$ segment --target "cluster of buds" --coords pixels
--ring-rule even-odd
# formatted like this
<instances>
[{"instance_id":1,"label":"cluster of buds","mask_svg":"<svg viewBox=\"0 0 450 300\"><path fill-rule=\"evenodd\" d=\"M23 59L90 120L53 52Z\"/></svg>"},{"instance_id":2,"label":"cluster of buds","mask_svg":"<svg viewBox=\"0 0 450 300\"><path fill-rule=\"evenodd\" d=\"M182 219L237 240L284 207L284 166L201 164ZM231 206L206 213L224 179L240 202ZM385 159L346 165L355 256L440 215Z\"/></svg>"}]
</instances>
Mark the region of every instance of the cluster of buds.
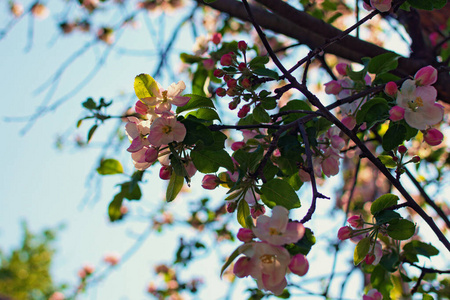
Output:
<instances>
[{"instance_id":1,"label":"cluster of buds","mask_svg":"<svg viewBox=\"0 0 450 300\"><path fill-rule=\"evenodd\" d=\"M233 273L239 278L250 276L257 280L258 288L270 291L276 295L280 295L288 284L285 277L289 271L299 276L303 276L308 272L309 266L307 258L301 253L292 256L287 250L284 245L298 242L304 235L305 229L301 223L289 221L288 215L289 211L285 208L281 206L275 206L272 211L272 216L261 215L256 221L256 226L252 228L241 228L237 235L238 239L245 243L238 248L239 252L244 255L237 260L233 269ZM256 237L261 241L253 241Z\"/></svg>"},{"instance_id":2,"label":"cluster of buds","mask_svg":"<svg viewBox=\"0 0 450 300\"><path fill-rule=\"evenodd\" d=\"M81 20L83 21L78 21L70 22L66 21L59 24L59 26L63 34L69 34L77 30L81 32L89 32L91 28L91 24L87 21L85 20ZM100 32L103 33L104 31Z\"/></svg>"}]
</instances>

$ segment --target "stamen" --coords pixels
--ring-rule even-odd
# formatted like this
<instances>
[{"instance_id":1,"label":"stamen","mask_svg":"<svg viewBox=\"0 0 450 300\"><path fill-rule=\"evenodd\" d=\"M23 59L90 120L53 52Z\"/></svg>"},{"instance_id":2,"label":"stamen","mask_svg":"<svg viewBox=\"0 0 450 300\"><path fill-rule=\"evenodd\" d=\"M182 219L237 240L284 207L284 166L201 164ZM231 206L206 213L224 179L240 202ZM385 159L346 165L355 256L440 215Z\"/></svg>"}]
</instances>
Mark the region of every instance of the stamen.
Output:
<instances>
[{"instance_id":1,"label":"stamen","mask_svg":"<svg viewBox=\"0 0 450 300\"><path fill-rule=\"evenodd\" d=\"M260 259L262 263L267 264L271 264L275 262L275 257L274 255L270 255L267 254L262 256L261 255Z\"/></svg>"}]
</instances>

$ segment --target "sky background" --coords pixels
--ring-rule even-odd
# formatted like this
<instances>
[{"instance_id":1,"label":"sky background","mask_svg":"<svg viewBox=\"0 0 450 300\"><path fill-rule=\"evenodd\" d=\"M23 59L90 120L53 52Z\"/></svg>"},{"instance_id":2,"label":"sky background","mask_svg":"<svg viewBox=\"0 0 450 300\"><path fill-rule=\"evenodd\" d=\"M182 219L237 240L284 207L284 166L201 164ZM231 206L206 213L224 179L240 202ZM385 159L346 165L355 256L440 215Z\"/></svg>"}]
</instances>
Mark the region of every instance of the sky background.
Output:
<instances>
[{"instance_id":1,"label":"sky background","mask_svg":"<svg viewBox=\"0 0 450 300\"><path fill-rule=\"evenodd\" d=\"M25 220L33 232L37 233L45 228L54 228L63 223L66 228L60 231L55 246L57 251L52 270L56 282L74 286L77 282L77 272L85 262L101 268L103 255L110 252L125 253L148 227L145 218L134 218L128 221L111 224L107 217L107 207L117 189L116 184L128 180L125 175L116 175L98 180L98 176L92 174L103 152L102 145L108 142L109 131L119 124L115 121L110 122L95 133L90 147L81 149L74 146L77 136L84 141L92 122L85 121L78 131L75 126L78 119L84 115L80 103L90 96L97 101L101 97L122 104L114 107L112 113L120 114L127 103L134 103L135 99L131 93L135 75L142 73L152 73L157 62L157 55L129 56L113 49L98 73L76 94L53 111L38 119L30 126L27 122L46 98L46 93L36 93L36 89L46 82L73 52L90 40L78 34L68 37L58 35L52 18L35 22L33 44L29 51L25 51L28 41L27 37L28 17L17 24L0 42L0 67L1 105L0 138L3 142L0 148L0 248L6 253L20 244L21 230L20 222ZM161 235L152 232L142 246L123 266L85 294L79 299L149 299L144 290L150 281L156 280L152 267L159 262L170 262L180 234L186 237L193 236L197 233L187 227L175 230L170 230ZM57 100L73 90L89 73L107 48L101 44L96 44L65 71L52 99ZM227 292L227 283L219 278L221 265L210 258L225 256L227 249L213 249L211 254L191 267L191 272L208 278L208 287L203 290L200 299L221 299ZM157 178L154 170L145 175L144 197L139 204L130 203L131 215L150 214L162 205L165 192L165 183ZM122 35L116 49L140 50L154 47L163 35L151 35L142 22L139 27ZM331 259L325 246L329 240L323 240L315 247L315 251L308 258L315 261L306 279L325 274L331 269ZM192 186L199 186L169 204L169 210L177 214L187 209L189 200L197 199L204 194L199 185L202 176L196 175ZM337 229L344 221L343 216L338 216L324 224L310 223L318 237L335 238ZM332 201L320 203L322 209L316 214L324 216L332 209L335 197L331 186L339 184L339 178L334 178L329 186L321 188L322 193L332 196ZM112 151L105 156L121 160L128 175L134 171L131 160L123 150L116 153ZM180 35L184 37L174 45L175 52L184 49L190 51L192 44L192 34L184 28ZM298 216L304 215L308 207L309 188L302 187L303 207L294 213ZM251 278L239 281L235 291L235 299L241 299L242 291L248 284L254 288ZM0 29L10 19L5 13L7 4L2 1L0 9ZM210 194L216 202L223 199L224 190ZM176 22L169 22L166 27L167 33L176 26ZM62 136L62 148L56 147L56 142ZM354 247L352 243L342 246L351 251ZM55 10L60 9L59 4L51 2ZM356 284L360 284L359 278L352 278ZM359 293L349 292L354 297L359 297ZM152 21L156 24L159 20L156 16ZM175 54L172 62L178 64ZM166 78L166 85L173 82ZM339 263L343 265L348 262L343 260ZM188 8L181 15L188 13Z\"/></svg>"}]
</instances>

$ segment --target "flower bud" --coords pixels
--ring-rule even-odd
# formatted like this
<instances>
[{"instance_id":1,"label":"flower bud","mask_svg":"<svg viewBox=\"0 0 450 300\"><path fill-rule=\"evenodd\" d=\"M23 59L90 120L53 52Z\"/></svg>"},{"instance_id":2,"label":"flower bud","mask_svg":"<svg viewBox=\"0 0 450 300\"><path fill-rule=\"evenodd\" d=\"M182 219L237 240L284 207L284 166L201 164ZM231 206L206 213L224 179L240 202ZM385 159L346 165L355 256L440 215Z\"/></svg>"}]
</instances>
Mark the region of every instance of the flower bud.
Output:
<instances>
[{"instance_id":1,"label":"flower bud","mask_svg":"<svg viewBox=\"0 0 450 300\"><path fill-rule=\"evenodd\" d=\"M202 187L205 189L213 190L214 189L218 186L220 181L218 177L216 175L208 174L204 176L202 182Z\"/></svg>"},{"instance_id":2,"label":"flower bud","mask_svg":"<svg viewBox=\"0 0 450 300\"><path fill-rule=\"evenodd\" d=\"M403 145L400 145L398 148L398 152L401 154L403 154L407 152L407 148Z\"/></svg>"},{"instance_id":3,"label":"flower bud","mask_svg":"<svg viewBox=\"0 0 450 300\"><path fill-rule=\"evenodd\" d=\"M143 115L146 115L148 112L148 108L145 103L141 102L143 101L138 100L135 105L135 109L136 113Z\"/></svg>"},{"instance_id":4,"label":"flower bud","mask_svg":"<svg viewBox=\"0 0 450 300\"><path fill-rule=\"evenodd\" d=\"M434 128L431 128L427 130L424 132L423 138L424 136L424 141L431 146L436 146L440 144L443 140L444 137L442 133L438 129Z\"/></svg>"},{"instance_id":5,"label":"flower bud","mask_svg":"<svg viewBox=\"0 0 450 300\"><path fill-rule=\"evenodd\" d=\"M228 213L232 213L236 210L237 206L237 203L234 201L231 201L227 202L226 206L226 210Z\"/></svg>"},{"instance_id":6,"label":"flower bud","mask_svg":"<svg viewBox=\"0 0 450 300\"><path fill-rule=\"evenodd\" d=\"M391 96L395 96L397 94L398 90L397 84L395 82L391 81L385 85L384 91L387 95Z\"/></svg>"},{"instance_id":7,"label":"flower bud","mask_svg":"<svg viewBox=\"0 0 450 300\"><path fill-rule=\"evenodd\" d=\"M230 88L235 88L237 85L237 80L235 79L231 79L227 81L227 86Z\"/></svg>"},{"instance_id":8,"label":"flower bud","mask_svg":"<svg viewBox=\"0 0 450 300\"><path fill-rule=\"evenodd\" d=\"M240 228L237 234L237 238L241 241L244 242L248 242L252 241L255 236L252 230L248 228Z\"/></svg>"},{"instance_id":9,"label":"flower bud","mask_svg":"<svg viewBox=\"0 0 450 300\"><path fill-rule=\"evenodd\" d=\"M338 238L341 240L345 240L351 237L352 237L353 230L352 228L348 226L343 226L345 227L341 227L338 231Z\"/></svg>"},{"instance_id":10,"label":"flower bud","mask_svg":"<svg viewBox=\"0 0 450 300\"><path fill-rule=\"evenodd\" d=\"M238 48L241 52L245 52L247 49L247 43L244 41L239 41L238 44Z\"/></svg>"},{"instance_id":11,"label":"flower bud","mask_svg":"<svg viewBox=\"0 0 450 300\"><path fill-rule=\"evenodd\" d=\"M222 34L220 33L214 33L212 36L211 41L216 45L220 44L220 43L222 39Z\"/></svg>"},{"instance_id":12,"label":"flower bud","mask_svg":"<svg viewBox=\"0 0 450 300\"><path fill-rule=\"evenodd\" d=\"M417 72L414 77L414 81L415 80L417 85L420 86L428 86L435 83L437 80L437 71L434 67L430 66L426 66L417 71Z\"/></svg>"},{"instance_id":13,"label":"flower bud","mask_svg":"<svg viewBox=\"0 0 450 300\"><path fill-rule=\"evenodd\" d=\"M171 176L171 167L169 166L162 166L159 173L159 177L163 180L169 180Z\"/></svg>"},{"instance_id":14,"label":"flower bud","mask_svg":"<svg viewBox=\"0 0 450 300\"><path fill-rule=\"evenodd\" d=\"M236 262L233 269L233 272L237 277L242 278L247 276L250 275L251 272L253 268L253 266L251 262L249 257L243 256L236 261Z\"/></svg>"},{"instance_id":15,"label":"flower bud","mask_svg":"<svg viewBox=\"0 0 450 300\"><path fill-rule=\"evenodd\" d=\"M265 212L266 211L264 206L262 205L258 205L258 204L252 207L251 208L251 214L252 218L256 219L258 217L264 214Z\"/></svg>"},{"instance_id":16,"label":"flower bud","mask_svg":"<svg viewBox=\"0 0 450 300\"><path fill-rule=\"evenodd\" d=\"M357 228L362 228L364 223L363 218L362 220L361 216L356 215L347 219L347 221L352 227Z\"/></svg>"},{"instance_id":17,"label":"flower bud","mask_svg":"<svg viewBox=\"0 0 450 300\"><path fill-rule=\"evenodd\" d=\"M203 60L203 64L206 70L210 70L214 69L215 65L215 61L212 59L211 58Z\"/></svg>"},{"instance_id":18,"label":"flower bud","mask_svg":"<svg viewBox=\"0 0 450 300\"><path fill-rule=\"evenodd\" d=\"M367 254L364 260L367 265L372 265L375 260L375 258L376 258L374 254L370 253L368 254Z\"/></svg>"},{"instance_id":19,"label":"flower bud","mask_svg":"<svg viewBox=\"0 0 450 300\"><path fill-rule=\"evenodd\" d=\"M145 161L149 163L151 163L155 162L158 158L158 151L157 149L153 147L149 147L145 152Z\"/></svg>"},{"instance_id":20,"label":"flower bud","mask_svg":"<svg viewBox=\"0 0 450 300\"><path fill-rule=\"evenodd\" d=\"M221 57L220 62L222 66L230 66L232 63L233 59L231 55L229 54L225 54Z\"/></svg>"},{"instance_id":21,"label":"flower bud","mask_svg":"<svg viewBox=\"0 0 450 300\"><path fill-rule=\"evenodd\" d=\"M309 264L307 258L302 254L298 254L293 257L292 258L290 263L288 267L291 272L299 276L303 276L307 273L309 268Z\"/></svg>"},{"instance_id":22,"label":"flower bud","mask_svg":"<svg viewBox=\"0 0 450 300\"><path fill-rule=\"evenodd\" d=\"M226 82L232 78L230 75L227 74L223 76L224 83L225 82Z\"/></svg>"},{"instance_id":23,"label":"flower bud","mask_svg":"<svg viewBox=\"0 0 450 300\"><path fill-rule=\"evenodd\" d=\"M55 292L50 296L49 300L64 300L65 298L64 294L60 292Z\"/></svg>"},{"instance_id":24,"label":"flower bud","mask_svg":"<svg viewBox=\"0 0 450 300\"><path fill-rule=\"evenodd\" d=\"M339 74L344 76L348 74L347 73L348 64L344 63L340 63L336 65L336 70L338 73Z\"/></svg>"},{"instance_id":25,"label":"flower bud","mask_svg":"<svg viewBox=\"0 0 450 300\"><path fill-rule=\"evenodd\" d=\"M114 253L109 253L111 254L106 254L103 259L104 261L105 262L113 266L118 264L120 260L120 258L118 254Z\"/></svg>"},{"instance_id":26,"label":"flower bud","mask_svg":"<svg viewBox=\"0 0 450 300\"><path fill-rule=\"evenodd\" d=\"M325 93L328 94L336 95L339 94L340 91L341 93L342 87L336 80L333 80L329 82L324 84L325 86Z\"/></svg>"},{"instance_id":27,"label":"flower bud","mask_svg":"<svg viewBox=\"0 0 450 300\"><path fill-rule=\"evenodd\" d=\"M413 156L411 160L413 163L416 163L420 162L421 158L420 157L416 155L417 156Z\"/></svg>"},{"instance_id":28,"label":"flower bud","mask_svg":"<svg viewBox=\"0 0 450 300\"><path fill-rule=\"evenodd\" d=\"M220 97L224 97L227 93L227 91L223 88L220 87L216 89L216 94Z\"/></svg>"},{"instance_id":29,"label":"flower bud","mask_svg":"<svg viewBox=\"0 0 450 300\"><path fill-rule=\"evenodd\" d=\"M231 101L228 106L230 110L233 110L237 108L238 102L236 101Z\"/></svg>"},{"instance_id":30,"label":"flower bud","mask_svg":"<svg viewBox=\"0 0 450 300\"><path fill-rule=\"evenodd\" d=\"M241 83L242 87L248 90L249 89L253 86L252 85L249 78L244 78Z\"/></svg>"},{"instance_id":31,"label":"flower bud","mask_svg":"<svg viewBox=\"0 0 450 300\"><path fill-rule=\"evenodd\" d=\"M244 118L246 115L247 117L247 115L250 110L250 106L248 105L243 105L239 111L237 116L240 118Z\"/></svg>"},{"instance_id":32,"label":"flower bud","mask_svg":"<svg viewBox=\"0 0 450 300\"><path fill-rule=\"evenodd\" d=\"M247 67L246 63L242 62L238 65L238 70L242 72L247 69Z\"/></svg>"},{"instance_id":33,"label":"flower bud","mask_svg":"<svg viewBox=\"0 0 450 300\"><path fill-rule=\"evenodd\" d=\"M216 69L213 71L213 75L218 78L220 78L224 76L225 74L225 72L221 69Z\"/></svg>"},{"instance_id":34,"label":"flower bud","mask_svg":"<svg viewBox=\"0 0 450 300\"><path fill-rule=\"evenodd\" d=\"M391 108L389 112L390 116L389 115L390 120L395 121L399 121L403 119L404 118L405 110L405 109L399 106L395 106Z\"/></svg>"},{"instance_id":35,"label":"flower bud","mask_svg":"<svg viewBox=\"0 0 450 300\"><path fill-rule=\"evenodd\" d=\"M238 142L234 142L231 146L231 148L234 152L235 151L245 146L246 143L242 141Z\"/></svg>"}]
</instances>

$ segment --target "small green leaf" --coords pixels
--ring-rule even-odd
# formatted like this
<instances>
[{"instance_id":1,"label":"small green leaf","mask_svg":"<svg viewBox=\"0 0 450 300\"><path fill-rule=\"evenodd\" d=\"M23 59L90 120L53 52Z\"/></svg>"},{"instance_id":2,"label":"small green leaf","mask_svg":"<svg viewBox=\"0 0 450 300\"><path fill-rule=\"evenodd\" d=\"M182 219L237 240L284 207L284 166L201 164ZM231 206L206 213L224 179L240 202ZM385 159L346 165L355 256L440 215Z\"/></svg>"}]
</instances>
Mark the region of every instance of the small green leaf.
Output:
<instances>
[{"instance_id":1,"label":"small green leaf","mask_svg":"<svg viewBox=\"0 0 450 300\"><path fill-rule=\"evenodd\" d=\"M377 157L379 158L378 159L384 164L386 168L395 168L397 167L397 163L393 160L392 156L388 155L381 155Z\"/></svg>"},{"instance_id":2,"label":"small green leaf","mask_svg":"<svg viewBox=\"0 0 450 300\"><path fill-rule=\"evenodd\" d=\"M363 104L361 108L358 112L356 118L358 124L363 124L361 123L366 122L367 126L369 129L378 122L385 121L389 116L389 106L386 100L382 98L374 98Z\"/></svg>"},{"instance_id":3,"label":"small green leaf","mask_svg":"<svg viewBox=\"0 0 450 300\"><path fill-rule=\"evenodd\" d=\"M254 120L260 123L268 123L272 120L271 119L269 115L265 109L261 106L259 105L255 107L255 108L253 111L253 116Z\"/></svg>"},{"instance_id":4,"label":"small green leaf","mask_svg":"<svg viewBox=\"0 0 450 300\"><path fill-rule=\"evenodd\" d=\"M417 255L421 255L429 258L432 256L438 255L440 251L431 244L429 244L416 240L415 240L406 244L403 248L405 254L408 259L413 262L417 262L419 261L417 257Z\"/></svg>"},{"instance_id":5,"label":"small green leaf","mask_svg":"<svg viewBox=\"0 0 450 300\"><path fill-rule=\"evenodd\" d=\"M241 199L238 204L237 211L237 220L242 227L246 228L250 228L247 223L247 219L249 215L250 217L250 209L248 203L244 200L246 199Z\"/></svg>"},{"instance_id":6,"label":"small green leaf","mask_svg":"<svg viewBox=\"0 0 450 300\"><path fill-rule=\"evenodd\" d=\"M301 205L299 198L292 187L286 181L276 178L269 181L262 185L261 190L261 199L268 207L272 208L277 205L281 205L289 210L295 208L299 208Z\"/></svg>"},{"instance_id":7,"label":"small green leaf","mask_svg":"<svg viewBox=\"0 0 450 300\"><path fill-rule=\"evenodd\" d=\"M370 239L371 238L367 237L359 241L354 251L354 264L355 266L359 265L369 252L370 248Z\"/></svg>"},{"instance_id":8,"label":"small green leaf","mask_svg":"<svg viewBox=\"0 0 450 300\"><path fill-rule=\"evenodd\" d=\"M186 97L190 97L190 98L189 102L185 105L180 107L177 107L176 112L178 114L184 111L197 109L198 108L215 108L213 101L209 98L201 95L191 94L187 94L183 95Z\"/></svg>"},{"instance_id":9,"label":"small green leaf","mask_svg":"<svg viewBox=\"0 0 450 300\"><path fill-rule=\"evenodd\" d=\"M278 81L279 77L278 73L272 70L265 68L260 68L258 69L253 70L253 73L257 75L267 77L272 78Z\"/></svg>"},{"instance_id":10,"label":"small green leaf","mask_svg":"<svg viewBox=\"0 0 450 300\"><path fill-rule=\"evenodd\" d=\"M388 229L387 227L387 232L390 237L397 240L406 240L410 238L414 235L415 231L415 224L412 222L408 220L404 219L399 219L401 220L392 220L389 224Z\"/></svg>"},{"instance_id":11,"label":"small green leaf","mask_svg":"<svg viewBox=\"0 0 450 300\"><path fill-rule=\"evenodd\" d=\"M87 142L89 143L93 136L93 135L98 127L98 125L96 124L94 125L90 128L90 129L88 133Z\"/></svg>"},{"instance_id":12,"label":"small green leaf","mask_svg":"<svg viewBox=\"0 0 450 300\"><path fill-rule=\"evenodd\" d=\"M395 251L391 251L390 253L384 254L380 261L380 263L387 271L391 272L395 272L397 269L400 263L399 258L399 254Z\"/></svg>"},{"instance_id":13,"label":"small green leaf","mask_svg":"<svg viewBox=\"0 0 450 300\"><path fill-rule=\"evenodd\" d=\"M180 56L181 61L188 64L192 64L194 63L201 62L202 60L202 58L198 56L190 54L185 53L181 53Z\"/></svg>"},{"instance_id":14,"label":"small green leaf","mask_svg":"<svg viewBox=\"0 0 450 300\"><path fill-rule=\"evenodd\" d=\"M377 225L378 224L384 224L389 222L395 219L401 219L401 215L396 212L389 210L382 210L382 211L376 214Z\"/></svg>"},{"instance_id":15,"label":"small green leaf","mask_svg":"<svg viewBox=\"0 0 450 300\"><path fill-rule=\"evenodd\" d=\"M397 54L392 52L388 52L377 56L372 58L368 65L368 72L374 74L380 74L388 72L397 68L398 64L398 60L401 56Z\"/></svg>"},{"instance_id":16,"label":"small green leaf","mask_svg":"<svg viewBox=\"0 0 450 300\"><path fill-rule=\"evenodd\" d=\"M82 103L82 106L86 108L86 109L93 110L97 108L97 104L96 103L92 98L88 98L85 102Z\"/></svg>"},{"instance_id":17,"label":"small green leaf","mask_svg":"<svg viewBox=\"0 0 450 300\"><path fill-rule=\"evenodd\" d=\"M371 208L371 214L375 216L378 213L382 211L387 208L397 204L399 197L393 194L385 194L378 198L372 203Z\"/></svg>"},{"instance_id":18,"label":"small green leaf","mask_svg":"<svg viewBox=\"0 0 450 300\"><path fill-rule=\"evenodd\" d=\"M110 203L108 207L108 215L111 222L113 222L119 219L122 215L121 211L120 211L123 201L124 198L122 194L121 193L117 193L119 194L116 194L112 201Z\"/></svg>"},{"instance_id":19,"label":"small green leaf","mask_svg":"<svg viewBox=\"0 0 450 300\"><path fill-rule=\"evenodd\" d=\"M134 86L135 93L138 98L141 99L151 97L153 97L159 94L159 89L156 81L150 75L142 73L135 77Z\"/></svg>"},{"instance_id":20,"label":"small green leaf","mask_svg":"<svg viewBox=\"0 0 450 300\"><path fill-rule=\"evenodd\" d=\"M223 149L218 151L202 150L191 150L191 157L195 166L197 170L203 173L212 173L217 172L220 167L225 167L228 171L234 172L234 164L229 154Z\"/></svg>"},{"instance_id":21,"label":"small green leaf","mask_svg":"<svg viewBox=\"0 0 450 300\"><path fill-rule=\"evenodd\" d=\"M405 126L399 123L394 123L394 125L390 126L386 132L383 137L382 144L384 150L386 151L390 151L402 144L403 142L406 138L407 130Z\"/></svg>"},{"instance_id":22,"label":"small green leaf","mask_svg":"<svg viewBox=\"0 0 450 300\"><path fill-rule=\"evenodd\" d=\"M123 173L123 168L121 164L118 160L112 159L104 159L106 160L101 160L100 165L97 169L97 172L101 175L110 175Z\"/></svg>"},{"instance_id":23,"label":"small green leaf","mask_svg":"<svg viewBox=\"0 0 450 300\"><path fill-rule=\"evenodd\" d=\"M166 201L169 202L173 201L181 190L183 186L184 182L184 177L177 175L174 171L171 175L167 189L166 194Z\"/></svg>"},{"instance_id":24,"label":"small green leaf","mask_svg":"<svg viewBox=\"0 0 450 300\"><path fill-rule=\"evenodd\" d=\"M221 121L221 120L218 114L215 110L208 108L198 108L198 109L192 112L190 112L185 116L194 116L199 119L209 121L210 121L211 125L213 120L217 120Z\"/></svg>"},{"instance_id":25,"label":"small green leaf","mask_svg":"<svg viewBox=\"0 0 450 300\"><path fill-rule=\"evenodd\" d=\"M121 192L124 198L128 199L129 200L140 200L142 196L142 193L140 188L138 184L133 184L133 182L126 182L122 184L121 185Z\"/></svg>"},{"instance_id":26,"label":"small green leaf","mask_svg":"<svg viewBox=\"0 0 450 300\"><path fill-rule=\"evenodd\" d=\"M427 294L423 294L422 300L434 300L434 299L431 295Z\"/></svg>"},{"instance_id":27,"label":"small green leaf","mask_svg":"<svg viewBox=\"0 0 450 300\"><path fill-rule=\"evenodd\" d=\"M192 90L193 94L195 94L205 96L206 94L204 88L205 90L205 85L208 77L208 73L206 69L204 69L202 65L197 65L199 66L197 70L194 74L192 84Z\"/></svg>"},{"instance_id":28,"label":"small green leaf","mask_svg":"<svg viewBox=\"0 0 450 300\"><path fill-rule=\"evenodd\" d=\"M268 63L269 61L269 57L267 56L258 56L256 57L250 61L249 66L252 69L264 68L264 65Z\"/></svg>"},{"instance_id":29,"label":"small green leaf","mask_svg":"<svg viewBox=\"0 0 450 300\"><path fill-rule=\"evenodd\" d=\"M83 121L83 119L79 119L81 120L78 120L76 127L79 128L81 125Z\"/></svg>"}]
</instances>

